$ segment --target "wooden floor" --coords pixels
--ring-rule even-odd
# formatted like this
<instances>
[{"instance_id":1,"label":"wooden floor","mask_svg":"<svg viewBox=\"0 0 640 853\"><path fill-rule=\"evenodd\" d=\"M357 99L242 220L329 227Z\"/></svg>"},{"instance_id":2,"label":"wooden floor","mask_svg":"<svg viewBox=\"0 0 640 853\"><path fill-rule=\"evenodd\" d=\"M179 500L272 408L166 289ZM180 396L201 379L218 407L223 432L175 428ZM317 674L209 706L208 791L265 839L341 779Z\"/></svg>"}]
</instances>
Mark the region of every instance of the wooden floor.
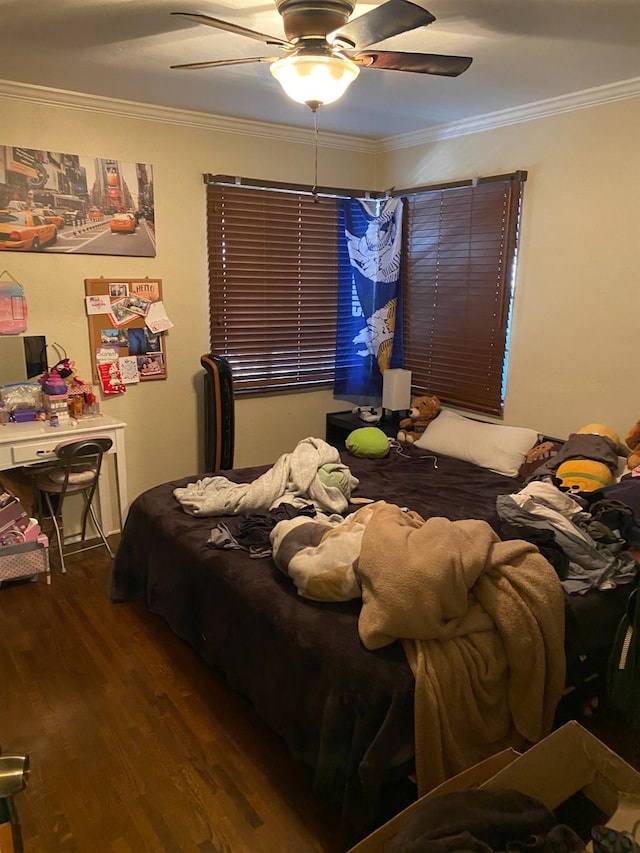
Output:
<instances>
[{"instance_id":1,"label":"wooden floor","mask_svg":"<svg viewBox=\"0 0 640 853\"><path fill-rule=\"evenodd\" d=\"M26 853L77 851L81 853L189 853L337 853L341 850L336 815L324 810L313 797L309 773L290 758L281 740L258 718L246 702L224 686L170 630L162 618L148 614L142 602L112 605L108 597L110 562L103 548L69 560L67 576L54 571L51 587L42 581L3 585L0 594L0 743L4 752L28 752L33 767L28 788L16 797ZM579 720L640 770L640 739L612 715L601 711L591 720Z\"/></svg>"},{"instance_id":2,"label":"wooden floor","mask_svg":"<svg viewBox=\"0 0 640 853\"><path fill-rule=\"evenodd\" d=\"M103 547L69 560L67 576L54 571L51 587L40 578L37 583L4 584L0 592L0 745L3 751L29 753L32 769L28 788L15 797L26 852L142 853L146 851L216 853L337 853L341 848L335 814L324 811L313 797L309 774L289 757L283 744L240 697L226 689L159 617L149 615L142 603L112 605L108 598L110 562Z\"/></svg>"}]
</instances>

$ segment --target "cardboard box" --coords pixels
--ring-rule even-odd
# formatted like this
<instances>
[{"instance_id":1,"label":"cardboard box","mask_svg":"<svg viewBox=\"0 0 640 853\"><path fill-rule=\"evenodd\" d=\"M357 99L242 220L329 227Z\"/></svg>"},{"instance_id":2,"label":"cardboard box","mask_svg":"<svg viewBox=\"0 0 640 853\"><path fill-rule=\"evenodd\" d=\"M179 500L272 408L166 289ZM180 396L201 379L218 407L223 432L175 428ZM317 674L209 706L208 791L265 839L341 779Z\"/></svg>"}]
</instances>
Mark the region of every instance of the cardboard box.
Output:
<instances>
[{"instance_id":1,"label":"cardboard box","mask_svg":"<svg viewBox=\"0 0 640 853\"><path fill-rule=\"evenodd\" d=\"M520 756L518 752L511 749L507 749L490 757L442 783L406 808L397 815L354 846L346 853L384 853L387 844L397 833L414 811L425 801L452 792L480 786L489 779Z\"/></svg>"},{"instance_id":2,"label":"cardboard box","mask_svg":"<svg viewBox=\"0 0 640 853\"><path fill-rule=\"evenodd\" d=\"M606 825L618 830L632 832L634 825L640 818L640 774L619 756L575 721L570 721L522 754L509 750L497 754L442 784L411 805L353 847L348 853L386 853L389 843L423 801L448 793L471 787L490 789L511 788L536 799L554 811L574 795L580 793L598 809L607 815Z\"/></svg>"}]
</instances>

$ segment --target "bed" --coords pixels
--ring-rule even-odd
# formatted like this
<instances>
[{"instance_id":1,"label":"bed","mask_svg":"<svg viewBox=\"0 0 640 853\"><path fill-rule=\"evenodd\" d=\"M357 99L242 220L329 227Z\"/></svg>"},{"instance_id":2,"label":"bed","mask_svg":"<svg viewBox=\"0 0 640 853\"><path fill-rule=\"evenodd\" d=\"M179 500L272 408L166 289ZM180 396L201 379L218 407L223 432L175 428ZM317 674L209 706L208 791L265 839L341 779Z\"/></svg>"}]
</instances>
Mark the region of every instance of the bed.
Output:
<instances>
[{"instance_id":1,"label":"bed","mask_svg":"<svg viewBox=\"0 0 640 853\"><path fill-rule=\"evenodd\" d=\"M253 559L245 551L212 549L207 543L212 527L221 519L187 515L174 497L173 490L198 478L194 476L156 486L139 496L131 506L114 564L111 595L115 603L144 597L149 610L164 617L173 631L225 679L228 685L248 698L259 715L281 736L290 752L312 770L316 793L340 812L345 839L351 844L416 796L409 781L414 765L414 678L400 642L372 651L365 649L358 636L359 600L329 604L300 598L292 581L278 570L271 558ZM438 515L452 520L483 519L499 534L502 525L496 513L496 496L516 492L524 482L445 455L434 457L418 447L402 444L402 454L394 451L382 459L358 458L345 451L341 456L360 483L354 494L407 507L427 519ZM609 591L566 597L569 690L601 671L630 589L619 587ZM266 467L240 469L223 473L234 483L250 483L266 471Z\"/></svg>"}]
</instances>

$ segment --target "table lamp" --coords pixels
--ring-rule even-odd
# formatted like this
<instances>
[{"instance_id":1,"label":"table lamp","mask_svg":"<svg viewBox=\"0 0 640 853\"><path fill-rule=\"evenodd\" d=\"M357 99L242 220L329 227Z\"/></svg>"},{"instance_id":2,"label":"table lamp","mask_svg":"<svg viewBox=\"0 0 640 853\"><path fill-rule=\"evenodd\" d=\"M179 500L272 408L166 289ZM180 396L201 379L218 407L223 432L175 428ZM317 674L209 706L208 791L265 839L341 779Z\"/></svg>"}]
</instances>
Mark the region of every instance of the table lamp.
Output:
<instances>
[{"instance_id":1,"label":"table lamp","mask_svg":"<svg viewBox=\"0 0 640 853\"><path fill-rule=\"evenodd\" d=\"M382 408L392 413L391 420L400 420L399 412L411 409L411 381L412 375L411 371L399 368L397 369L388 369L383 372Z\"/></svg>"}]
</instances>

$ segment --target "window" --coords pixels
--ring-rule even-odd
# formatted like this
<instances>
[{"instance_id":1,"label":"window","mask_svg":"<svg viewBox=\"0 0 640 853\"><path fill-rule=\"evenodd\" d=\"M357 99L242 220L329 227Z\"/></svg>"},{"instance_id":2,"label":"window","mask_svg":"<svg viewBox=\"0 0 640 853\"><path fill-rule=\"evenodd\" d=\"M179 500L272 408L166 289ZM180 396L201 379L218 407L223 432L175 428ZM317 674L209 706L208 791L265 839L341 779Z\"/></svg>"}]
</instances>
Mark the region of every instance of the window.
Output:
<instances>
[{"instance_id":1,"label":"window","mask_svg":"<svg viewBox=\"0 0 640 853\"><path fill-rule=\"evenodd\" d=\"M317 202L307 193L263 190L246 187L209 184L207 188L211 348L231 363L236 391L286 390L330 384L333 380L337 305L337 215L335 199L323 197Z\"/></svg>"},{"instance_id":2,"label":"window","mask_svg":"<svg viewBox=\"0 0 640 853\"><path fill-rule=\"evenodd\" d=\"M411 370L414 390L421 393L435 394L444 402L493 415L502 415L508 331L512 298L521 195L526 173L479 180L478 184L425 190L406 195L408 201L405 228L403 309L404 331L404 367Z\"/></svg>"},{"instance_id":3,"label":"window","mask_svg":"<svg viewBox=\"0 0 640 853\"><path fill-rule=\"evenodd\" d=\"M207 186L211 348L231 362L236 392L259 392L331 386L334 372L339 263L337 207L335 198L323 197L318 201L298 187L269 189L213 182L213 175ZM403 281L404 367L412 371L414 392L437 395L443 402L496 416L502 415L520 207L525 171L457 185L398 191L405 199Z\"/></svg>"}]
</instances>

